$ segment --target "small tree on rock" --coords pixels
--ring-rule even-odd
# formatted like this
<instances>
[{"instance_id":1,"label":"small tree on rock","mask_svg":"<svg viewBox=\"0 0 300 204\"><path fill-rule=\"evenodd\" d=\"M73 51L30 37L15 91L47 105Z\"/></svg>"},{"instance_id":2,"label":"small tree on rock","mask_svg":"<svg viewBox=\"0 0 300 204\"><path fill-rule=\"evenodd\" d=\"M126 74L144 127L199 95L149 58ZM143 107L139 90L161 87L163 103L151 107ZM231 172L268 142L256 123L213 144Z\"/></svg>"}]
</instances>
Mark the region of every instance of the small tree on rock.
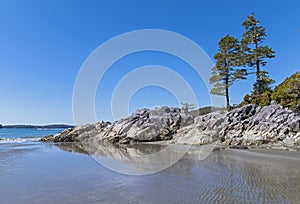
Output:
<instances>
[{"instance_id":1,"label":"small tree on rock","mask_svg":"<svg viewBox=\"0 0 300 204\"><path fill-rule=\"evenodd\" d=\"M181 109L185 112L189 112L191 110L195 109L195 106L193 104L187 103L181 103L182 107Z\"/></svg>"}]
</instances>

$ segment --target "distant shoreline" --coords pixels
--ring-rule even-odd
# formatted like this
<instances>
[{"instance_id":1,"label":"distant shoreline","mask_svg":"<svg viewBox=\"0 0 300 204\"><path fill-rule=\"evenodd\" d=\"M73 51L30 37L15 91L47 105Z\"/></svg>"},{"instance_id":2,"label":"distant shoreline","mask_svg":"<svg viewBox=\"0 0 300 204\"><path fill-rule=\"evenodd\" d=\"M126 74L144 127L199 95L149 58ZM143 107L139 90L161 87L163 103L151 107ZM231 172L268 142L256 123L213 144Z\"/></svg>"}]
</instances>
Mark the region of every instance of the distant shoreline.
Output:
<instances>
[{"instance_id":1,"label":"distant shoreline","mask_svg":"<svg viewBox=\"0 0 300 204\"><path fill-rule=\"evenodd\" d=\"M74 125L58 124L42 125L24 125L20 124L22 125L0 125L0 128L36 128L34 129L39 128L46 128L50 129L55 128L61 128L65 129L69 128L73 128L75 127Z\"/></svg>"}]
</instances>

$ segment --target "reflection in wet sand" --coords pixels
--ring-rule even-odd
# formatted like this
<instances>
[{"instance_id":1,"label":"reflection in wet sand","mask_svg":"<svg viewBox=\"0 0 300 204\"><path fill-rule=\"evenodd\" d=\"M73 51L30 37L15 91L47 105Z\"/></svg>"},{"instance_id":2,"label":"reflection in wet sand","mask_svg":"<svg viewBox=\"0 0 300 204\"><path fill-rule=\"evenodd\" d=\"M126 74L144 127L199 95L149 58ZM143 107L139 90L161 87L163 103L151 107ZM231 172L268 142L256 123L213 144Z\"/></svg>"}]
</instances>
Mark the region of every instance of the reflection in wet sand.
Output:
<instances>
[{"instance_id":1,"label":"reflection in wet sand","mask_svg":"<svg viewBox=\"0 0 300 204\"><path fill-rule=\"evenodd\" d=\"M174 163L185 155L186 151L189 147L180 145L148 144L135 144L127 146L116 146L110 143L100 143L102 144L94 143L58 143L57 146L62 149L67 151L83 153L88 154L92 156L100 163L104 166L119 173L134 175L147 174L157 172L165 169L169 167Z\"/></svg>"},{"instance_id":2,"label":"reflection in wet sand","mask_svg":"<svg viewBox=\"0 0 300 204\"><path fill-rule=\"evenodd\" d=\"M157 173L167 179L166 187L172 186L175 192L182 192L172 194L174 200L181 202L190 202L194 203L203 202L250 202L283 203L288 202L297 203L300 199L300 152L265 151L231 150L224 150L212 152L205 160L199 160L199 154L200 150L194 148L178 162L167 169ZM104 145L90 146L89 151L84 150L86 145L72 143L72 145L64 144L58 144L58 147L65 150L83 153L93 153L100 162L102 158L109 158L109 161L117 160L139 171L148 170L151 168L144 163L139 163L139 158L162 150L166 146L151 144L152 145L142 144L125 147L118 147L111 145ZM149 193L155 193L156 190L148 187ZM177 146L171 154L179 150L180 153L180 148ZM172 176L174 179L169 180ZM150 165L156 165L156 163Z\"/></svg>"}]
</instances>

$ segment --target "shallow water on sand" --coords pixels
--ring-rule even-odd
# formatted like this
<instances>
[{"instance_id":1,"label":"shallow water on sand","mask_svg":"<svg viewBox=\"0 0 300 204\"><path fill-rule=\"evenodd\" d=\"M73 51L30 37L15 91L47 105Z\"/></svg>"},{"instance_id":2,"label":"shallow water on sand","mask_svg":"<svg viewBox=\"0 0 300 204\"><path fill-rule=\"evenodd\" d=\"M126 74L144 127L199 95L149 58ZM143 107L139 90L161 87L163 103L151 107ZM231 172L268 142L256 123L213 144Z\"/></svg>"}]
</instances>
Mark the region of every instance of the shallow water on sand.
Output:
<instances>
[{"instance_id":1,"label":"shallow water on sand","mask_svg":"<svg viewBox=\"0 0 300 204\"><path fill-rule=\"evenodd\" d=\"M196 155L186 155L178 162L169 168L160 172L144 176L130 176L117 173L103 167L83 151L71 145L58 146L53 144L44 144L37 142L29 143L12 143L0 144L0 203L135 203L205 203L209 202L244 203L299 203L300 197L300 152L261 151L233 150L224 150L213 152L204 160L200 161Z\"/></svg>"}]
</instances>

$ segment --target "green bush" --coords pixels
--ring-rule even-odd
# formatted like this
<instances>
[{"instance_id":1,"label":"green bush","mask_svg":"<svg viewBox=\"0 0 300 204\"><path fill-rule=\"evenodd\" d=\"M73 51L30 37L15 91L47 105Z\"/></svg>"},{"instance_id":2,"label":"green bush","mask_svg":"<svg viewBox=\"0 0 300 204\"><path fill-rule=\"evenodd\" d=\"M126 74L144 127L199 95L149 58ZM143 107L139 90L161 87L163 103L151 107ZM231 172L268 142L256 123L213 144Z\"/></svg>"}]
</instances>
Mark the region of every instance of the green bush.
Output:
<instances>
[{"instance_id":1,"label":"green bush","mask_svg":"<svg viewBox=\"0 0 300 204\"><path fill-rule=\"evenodd\" d=\"M251 99L253 104L255 104L259 106L265 106L270 105L271 101L271 96L272 92L269 90L265 91L264 93L256 95L252 95L252 98Z\"/></svg>"},{"instance_id":2,"label":"green bush","mask_svg":"<svg viewBox=\"0 0 300 204\"><path fill-rule=\"evenodd\" d=\"M300 71L298 71L275 88L271 96L271 99L283 106L295 111L300 111Z\"/></svg>"},{"instance_id":3,"label":"green bush","mask_svg":"<svg viewBox=\"0 0 300 204\"><path fill-rule=\"evenodd\" d=\"M220 111L224 111L227 109L219 107L207 106L208 107L203 107L196 110L193 110L189 112L195 117L208 114L213 112Z\"/></svg>"},{"instance_id":4,"label":"green bush","mask_svg":"<svg viewBox=\"0 0 300 204\"><path fill-rule=\"evenodd\" d=\"M265 106L270 105L271 101L271 97L272 91L270 90L268 90L261 94L250 94L252 95L247 94L245 95L242 103L241 104L241 105L254 104L255 104L259 106Z\"/></svg>"}]
</instances>

